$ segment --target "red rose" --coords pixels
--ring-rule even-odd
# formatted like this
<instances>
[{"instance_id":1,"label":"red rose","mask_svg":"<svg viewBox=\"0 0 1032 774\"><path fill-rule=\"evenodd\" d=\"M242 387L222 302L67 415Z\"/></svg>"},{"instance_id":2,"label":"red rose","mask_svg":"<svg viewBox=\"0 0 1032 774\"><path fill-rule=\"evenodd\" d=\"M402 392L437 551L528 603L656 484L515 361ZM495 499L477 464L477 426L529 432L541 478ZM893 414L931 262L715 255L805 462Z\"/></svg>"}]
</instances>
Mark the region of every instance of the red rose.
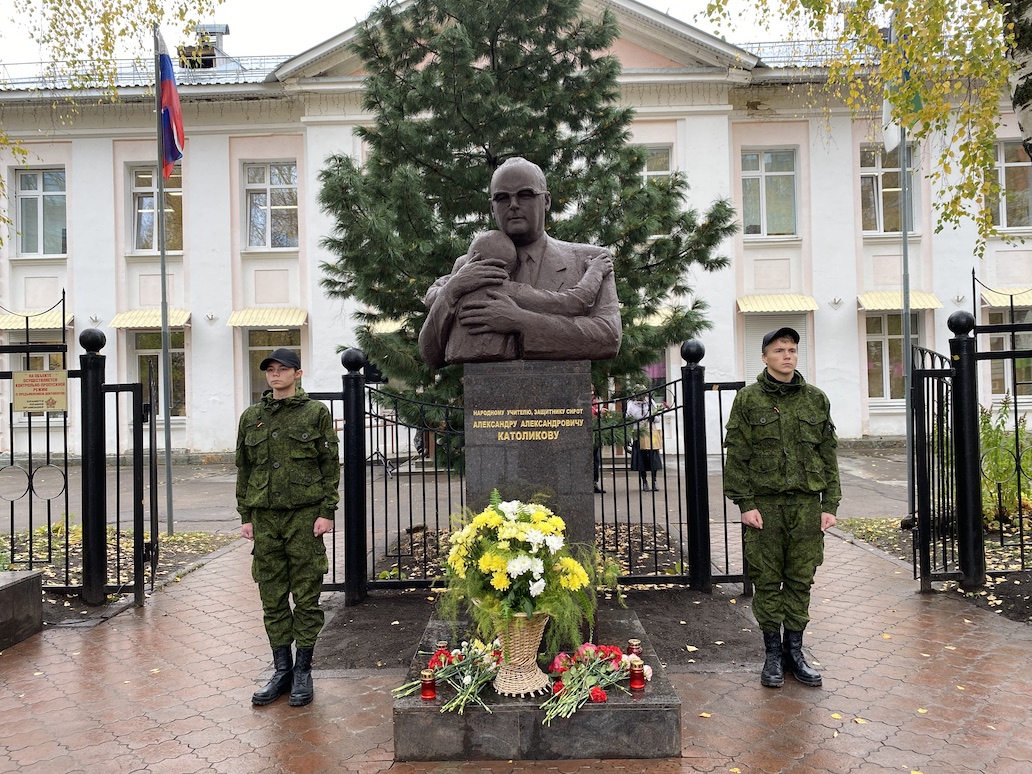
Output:
<instances>
[{"instance_id":1,"label":"red rose","mask_svg":"<svg viewBox=\"0 0 1032 774\"><path fill-rule=\"evenodd\" d=\"M603 703L607 701L607 694L600 686L593 686L590 690L589 695L590 701L594 703Z\"/></svg>"}]
</instances>

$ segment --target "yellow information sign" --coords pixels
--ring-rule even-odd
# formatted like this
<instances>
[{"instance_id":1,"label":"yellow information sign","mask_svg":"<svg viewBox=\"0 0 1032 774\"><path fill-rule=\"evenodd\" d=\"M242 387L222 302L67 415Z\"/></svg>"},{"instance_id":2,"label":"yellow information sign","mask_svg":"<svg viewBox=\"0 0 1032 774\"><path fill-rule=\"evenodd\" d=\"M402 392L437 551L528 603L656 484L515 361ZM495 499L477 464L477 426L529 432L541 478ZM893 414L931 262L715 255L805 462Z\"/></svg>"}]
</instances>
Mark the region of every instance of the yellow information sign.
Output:
<instances>
[{"instance_id":1,"label":"yellow information sign","mask_svg":"<svg viewBox=\"0 0 1032 774\"><path fill-rule=\"evenodd\" d=\"M58 371L22 371L13 373L13 407L15 411L23 412L52 411L66 411L68 407L67 392L67 370Z\"/></svg>"}]
</instances>

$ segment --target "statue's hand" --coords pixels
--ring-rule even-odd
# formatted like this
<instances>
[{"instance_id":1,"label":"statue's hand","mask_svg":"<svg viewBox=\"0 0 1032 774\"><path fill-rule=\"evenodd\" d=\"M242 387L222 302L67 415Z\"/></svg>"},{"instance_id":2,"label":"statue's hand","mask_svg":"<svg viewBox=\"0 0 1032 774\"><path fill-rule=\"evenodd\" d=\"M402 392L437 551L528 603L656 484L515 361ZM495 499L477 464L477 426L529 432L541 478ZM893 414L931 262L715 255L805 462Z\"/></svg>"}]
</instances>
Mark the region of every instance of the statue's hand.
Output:
<instances>
[{"instance_id":1,"label":"statue's hand","mask_svg":"<svg viewBox=\"0 0 1032 774\"><path fill-rule=\"evenodd\" d=\"M592 262L597 262L601 269L601 275L603 278L614 272L613 260L609 253L603 253L588 260Z\"/></svg>"},{"instance_id":2,"label":"statue's hand","mask_svg":"<svg viewBox=\"0 0 1032 774\"><path fill-rule=\"evenodd\" d=\"M498 285L510 278L503 259L497 258L479 258L475 260L469 260L454 273L446 285L445 289L451 303L455 303L460 298L473 291L486 287Z\"/></svg>"},{"instance_id":3,"label":"statue's hand","mask_svg":"<svg viewBox=\"0 0 1032 774\"><path fill-rule=\"evenodd\" d=\"M528 313L521 309L509 295L493 290L488 290L485 299L469 300L459 315L459 322L468 328L468 332L473 334L492 333L517 333L521 331Z\"/></svg>"}]
</instances>

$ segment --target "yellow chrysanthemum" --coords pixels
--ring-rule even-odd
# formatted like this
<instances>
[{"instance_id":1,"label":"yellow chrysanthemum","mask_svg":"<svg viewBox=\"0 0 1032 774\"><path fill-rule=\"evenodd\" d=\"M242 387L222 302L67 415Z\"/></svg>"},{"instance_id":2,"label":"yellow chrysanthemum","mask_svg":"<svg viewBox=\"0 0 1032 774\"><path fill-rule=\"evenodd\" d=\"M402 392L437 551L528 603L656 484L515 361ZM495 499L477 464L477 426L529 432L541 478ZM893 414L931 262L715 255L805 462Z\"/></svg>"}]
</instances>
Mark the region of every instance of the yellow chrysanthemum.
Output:
<instances>
[{"instance_id":1,"label":"yellow chrysanthemum","mask_svg":"<svg viewBox=\"0 0 1032 774\"><path fill-rule=\"evenodd\" d=\"M588 584L589 580L588 576L584 568L574 559L570 557L563 557L559 559L560 572L561 570L560 585L564 588L574 591L578 590L584 587Z\"/></svg>"},{"instance_id":2,"label":"yellow chrysanthemum","mask_svg":"<svg viewBox=\"0 0 1032 774\"><path fill-rule=\"evenodd\" d=\"M502 571L493 573L491 580L492 587L500 591L504 591L508 589L510 585L510 580L508 575L506 572Z\"/></svg>"},{"instance_id":3,"label":"yellow chrysanthemum","mask_svg":"<svg viewBox=\"0 0 1032 774\"><path fill-rule=\"evenodd\" d=\"M481 572L485 574L489 574L505 570L507 565L505 558L495 553L487 552L479 559L478 566Z\"/></svg>"}]
</instances>

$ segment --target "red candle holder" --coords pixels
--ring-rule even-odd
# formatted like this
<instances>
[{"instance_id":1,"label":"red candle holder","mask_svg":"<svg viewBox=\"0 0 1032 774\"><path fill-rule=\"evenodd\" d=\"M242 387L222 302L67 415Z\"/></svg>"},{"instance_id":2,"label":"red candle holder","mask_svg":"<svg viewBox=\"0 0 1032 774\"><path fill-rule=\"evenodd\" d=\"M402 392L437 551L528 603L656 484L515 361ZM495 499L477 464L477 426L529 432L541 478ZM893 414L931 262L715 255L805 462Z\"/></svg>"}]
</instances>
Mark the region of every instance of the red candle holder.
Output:
<instances>
[{"instance_id":1,"label":"red candle holder","mask_svg":"<svg viewBox=\"0 0 1032 774\"><path fill-rule=\"evenodd\" d=\"M421 685L421 699L426 700L432 700L436 699L436 683L434 670L426 669L421 671L420 675Z\"/></svg>"},{"instance_id":2,"label":"red candle holder","mask_svg":"<svg viewBox=\"0 0 1032 774\"><path fill-rule=\"evenodd\" d=\"M629 686L631 690L644 690L646 681L645 677L643 661L639 657L634 657L630 659L629 670Z\"/></svg>"},{"instance_id":3,"label":"red candle holder","mask_svg":"<svg viewBox=\"0 0 1032 774\"><path fill-rule=\"evenodd\" d=\"M628 647L627 651L629 655L636 656L642 656L642 644L640 639L633 638L628 640Z\"/></svg>"}]
</instances>

